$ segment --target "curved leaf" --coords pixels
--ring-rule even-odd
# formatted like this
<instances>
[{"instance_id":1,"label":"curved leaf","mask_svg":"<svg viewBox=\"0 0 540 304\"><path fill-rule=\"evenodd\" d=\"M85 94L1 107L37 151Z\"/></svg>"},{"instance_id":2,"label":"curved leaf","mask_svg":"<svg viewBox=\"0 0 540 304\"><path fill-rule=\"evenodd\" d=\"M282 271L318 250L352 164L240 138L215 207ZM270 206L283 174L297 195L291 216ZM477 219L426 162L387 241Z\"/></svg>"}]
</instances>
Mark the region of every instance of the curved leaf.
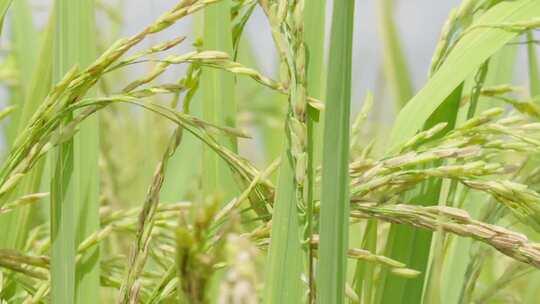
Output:
<instances>
[{"instance_id":1,"label":"curved leaf","mask_svg":"<svg viewBox=\"0 0 540 304\"><path fill-rule=\"evenodd\" d=\"M412 98L399 114L391 134L389 151L393 151L402 143L411 137L423 127L424 123L454 89L484 62L502 47L520 33L519 32L487 27L482 27L469 32L460 40L443 65L418 94ZM540 2L535 0L521 0L523 1L502 2L488 11L473 24L493 24L523 22L534 18L540 15Z\"/></svg>"}]
</instances>

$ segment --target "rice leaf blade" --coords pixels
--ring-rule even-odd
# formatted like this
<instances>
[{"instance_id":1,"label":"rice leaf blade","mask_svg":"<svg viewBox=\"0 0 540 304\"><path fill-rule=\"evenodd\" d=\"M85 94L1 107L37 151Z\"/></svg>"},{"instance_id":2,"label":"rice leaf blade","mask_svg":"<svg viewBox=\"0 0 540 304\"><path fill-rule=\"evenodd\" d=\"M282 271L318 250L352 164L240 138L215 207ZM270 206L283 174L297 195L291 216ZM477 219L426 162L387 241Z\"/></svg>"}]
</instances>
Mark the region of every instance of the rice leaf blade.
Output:
<instances>
[{"instance_id":1,"label":"rice leaf blade","mask_svg":"<svg viewBox=\"0 0 540 304\"><path fill-rule=\"evenodd\" d=\"M4 20L12 2L14 1L12 0L1 0L0 3L0 35L1 33L3 28Z\"/></svg>"},{"instance_id":2,"label":"rice leaf blade","mask_svg":"<svg viewBox=\"0 0 540 304\"><path fill-rule=\"evenodd\" d=\"M305 3L305 27L304 32L305 42L309 51L309 63L307 72L309 96L316 98L322 98L324 95L325 90L324 90L326 78L324 62L325 48L324 49L325 25L326 0L312 0Z\"/></svg>"},{"instance_id":3,"label":"rice leaf blade","mask_svg":"<svg viewBox=\"0 0 540 304\"><path fill-rule=\"evenodd\" d=\"M404 263L409 267L422 273L413 279L407 279L389 274L387 270L383 270L382 279L382 283L378 289L378 303L421 303L424 289L424 280L426 277L431 246L432 233L405 226L397 225L392 225L389 234L385 250L387 256ZM459 85L432 115L425 124L424 129L429 129L439 123L446 122L448 125L445 132L447 132L455 126L460 103L463 85ZM412 190L405 194L403 200L408 203L416 205L435 205L438 203L442 182L440 179L432 178L417 186ZM385 292L385 290L392 290L392 292Z\"/></svg>"},{"instance_id":4,"label":"rice leaf blade","mask_svg":"<svg viewBox=\"0 0 540 304\"><path fill-rule=\"evenodd\" d=\"M21 112L20 110L24 105L29 88L29 84L36 64L38 34L33 23L32 12L27 0L13 2L10 21L11 25L11 34L13 38L13 55L15 60L15 64L19 73L19 85L10 91L10 104L17 106L17 109L11 118L11 122L8 126L6 131L7 143L10 146L17 134Z\"/></svg>"},{"instance_id":5,"label":"rice leaf blade","mask_svg":"<svg viewBox=\"0 0 540 304\"><path fill-rule=\"evenodd\" d=\"M77 219L75 246L78 247L80 243L100 228L98 187L99 183L98 175L99 131L98 115L93 115L81 123L79 133L75 135L74 142L75 166L74 178L76 183L77 207L76 213ZM95 295L99 292L100 284L99 273L100 259L100 245L86 251L77 265L75 276L75 302L83 304L95 302ZM78 64L83 68L89 65L96 58L96 41L94 11L94 0L80 0L78 31L79 35Z\"/></svg>"},{"instance_id":6,"label":"rice leaf blade","mask_svg":"<svg viewBox=\"0 0 540 304\"><path fill-rule=\"evenodd\" d=\"M381 29L384 47L384 65L385 75L390 84L394 96L396 108L399 109L403 108L413 95L413 85L411 79L410 74L397 29L393 19L393 0L382 0L378 1L379 9L378 7L381 23Z\"/></svg>"},{"instance_id":7,"label":"rice leaf blade","mask_svg":"<svg viewBox=\"0 0 540 304\"><path fill-rule=\"evenodd\" d=\"M81 128L81 134L59 145L53 153L51 188L51 297L54 303L72 303L80 300L79 291L89 293L83 294L86 298L90 294L95 296L98 277L95 272L99 263L94 255L90 260L89 265L85 257L81 270L76 272L75 259L77 242L96 229L98 205L97 200L97 184L96 180L97 154L96 120L89 120ZM56 21L53 51L53 81L59 81L74 65L85 66L94 58L92 49L96 45L90 36L95 34L93 28L93 0L58 0L55 4L55 17ZM72 117L66 117L63 123L68 123ZM78 289L79 282L84 282L83 288ZM84 177L81 170L89 170ZM85 222L78 222L81 217ZM83 291L85 287L94 286ZM89 278L87 282L84 277Z\"/></svg>"},{"instance_id":8,"label":"rice leaf blade","mask_svg":"<svg viewBox=\"0 0 540 304\"><path fill-rule=\"evenodd\" d=\"M302 251L300 241L300 229L297 212L295 183L292 159L287 152L283 152L279 174L273 213L272 229L270 239L270 246L268 253L265 286L265 292L264 303L270 304L275 303L293 304L301 302L302 290L302 283L301 279L302 271Z\"/></svg>"},{"instance_id":9,"label":"rice leaf blade","mask_svg":"<svg viewBox=\"0 0 540 304\"><path fill-rule=\"evenodd\" d=\"M536 46L534 42L534 31L528 31L526 36L527 46L528 65L529 79L529 93L532 98L540 94L540 72L538 64L538 60ZM538 298L538 292L540 285L540 273L534 273L530 279L530 283L524 296L523 303L531 304L536 302ZM537 154L532 160L532 166L539 163Z\"/></svg>"},{"instance_id":10,"label":"rice leaf blade","mask_svg":"<svg viewBox=\"0 0 540 304\"><path fill-rule=\"evenodd\" d=\"M38 37L32 21L32 14L29 6L26 0L22 0L13 2L11 22L12 20L13 52L19 73L19 84L18 88L11 91L10 102L18 108L10 117L11 121L6 130L7 144L10 145L20 129L21 119L21 113L20 109L25 107L25 103L29 100L28 96L31 81L36 63L36 51L35 42ZM0 230L5 231L11 231L5 237L0 239L0 246L7 248L20 249L24 244L25 235L28 229L28 219L30 215L30 207L24 207L5 215L0 215Z\"/></svg>"},{"instance_id":11,"label":"rice leaf blade","mask_svg":"<svg viewBox=\"0 0 540 304\"><path fill-rule=\"evenodd\" d=\"M355 292L362 298L364 303L373 303L373 293L376 289L374 285L374 265L373 265L366 261L359 260L356 265L354 281ZM366 225L366 229L362 241L362 248L367 250L370 252L377 252L377 221L373 220L369 220Z\"/></svg>"},{"instance_id":12,"label":"rice leaf blade","mask_svg":"<svg viewBox=\"0 0 540 304\"><path fill-rule=\"evenodd\" d=\"M426 84L407 104L398 115L390 136L390 146L388 151L393 151L401 144L420 130L424 123L452 91L469 75L502 47L516 36L520 32L486 27L481 27L471 31L460 40L441 67ZM540 14L540 2L532 0L521 0L523 1L502 2L493 7L480 17L472 26L476 24L490 24L511 23L530 20Z\"/></svg>"},{"instance_id":13,"label":"rice leaf blade","mask_svg":"<svg viewBox=\"0 0 540 304\"><path fill-rule=\"evenodd\" d=\"M322 184L320 224L320 238L317 280L317 303L345 303L345 287L347 271L348 227L349 202L348 175L349 151L349 131L351 87L352 39L354 23L354 0L349 1L335 1L333 11L330 50L328 68L329 72L327 85L325 123L323 142L322 171Z\"/></svg>"},{"instance_id":14,"label":"rice leaf blade","mask_svg":"<svg viewBox=\"0 0 540 304\"><path fill-rule=\"evenodd\" d=\"M203 118L207 121L218 125L232 127L236 126L236 107L234 93L234 76L224 71L208 68L203 68L201 79L201 90L203 94ZM204 48L207 50L219 50L232 54L233 47L232 42L232 27L230 17L231 0L226 0L215 4L205 9L204 14ZM208 149L203 149L203 188L208 193L217 193L230 199L232 190L235 187L229 170L225 163L212 151ZM237 151L237 143L235 138L219 138L220 143L233 151Z\"/></svg>"},{"instance_id":15,"label":"rice leaf blade","mask_svg":"<svg viewBox=\"0 0 540 304\"><path fill-rule=\"evenodd\" d=\"M54 152L52 156L51 175L51 208L50 212L51 222L51 300L55 303L67 304L74 301L75 285L75 221L76 215L74 203L74 195L71 180L73 168L73 140L69 141L60 145ZM57 0L55 7L55 16L56 20L54 41L53 68L53 81L56 82L62 79L63 74L67 72L74 60L70 43L72 36L68 29L75 25L71 19L71 1Z\"/></svg>"},{"instance_id":16,"label":"rice leaf blade","mask_svg":"<svg viewBox=\"0 0 540 304\"><path fill-rule=\"evenodd\" d=\"M533 43L534 39L534 34L532 31L528 31L526 36L527 42L527 48L529 76L529 80L530 92L531 96L536 96L540 94L540 78L537 54L535 44Z\"/></svg>"},{"instance_id":17,"label":"rice leaf blade","mask_svg":"<svg viewBox=\"0 0 540 304\"><path fill-rule=\"evenodd\" d=\"M442 302L450 304L458 302L463 283L466 277L466 272L467 264L470 259L470 254L463 255L462 252L469 252L473 241L469 239L465 239L452 236L451 235L446 255L444 257L445 264L441 275L442 289ZM490 59L487 77L485 82L486 86L491 86L512 83L513 73L509 72L513 70L516 62L517 47L513 46L506 46L500 50ZM480 216L481 208L480 202L487 199L486 195L476 193L467 193L463 200L463 209L467 210L472 217L477 218ZM500 104L500 102L489 97L480 97L477 112L482 112ZM462 118L458 119L458 126L465 121L466 109L462 109ZM456 192L461 193L464 189L458 185ZM455 207L459 207L456 202L449 202L456 204Z\"/></svg>"},{"instance_id":18,"label":"rice leaf blade","mask_svg":"<svg viewBox=\"0 0 540 304\"><path fill-rule=\"evenodd\" d=\"M308 95L320 99L324 96L324 88L326 79L324 71L324 58L325 16L326 0L313 0L305 2L305 24L304 37L308 55L307 74L307 87ZM307 224L308 234L310 239L316 229L316 224L314 216L314 201L320 199L320 192L315 182L316 176L316 168L320 167L322 151L322 132L324 129L323 123L324 118L322 113L318 113L310 108L307 113L307 123L308 145L307 149L308 157L308 166L307 170L308 180L307 209ZM307 253L307 261L309 293L309 303L314 303L315 295L314 281L315 279L315 256L313 248L310 246Z\"/></svg>"}]
</instances>

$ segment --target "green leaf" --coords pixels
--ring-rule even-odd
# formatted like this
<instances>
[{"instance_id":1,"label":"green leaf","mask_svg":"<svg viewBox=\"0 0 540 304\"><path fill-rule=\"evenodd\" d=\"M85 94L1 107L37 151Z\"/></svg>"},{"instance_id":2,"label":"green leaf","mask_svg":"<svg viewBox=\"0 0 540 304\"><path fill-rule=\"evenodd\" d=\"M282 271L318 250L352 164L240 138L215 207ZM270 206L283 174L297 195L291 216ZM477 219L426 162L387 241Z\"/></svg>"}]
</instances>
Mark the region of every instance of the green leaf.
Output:
<instances>
[{"instance_id":1,"label":"green leaf","mask_svg":"<svg viewBox=\"0 0 540 304\"><path fill-rule=\"evenodd\" d=\"M356 265L355 274L355 292L363 299L363 303L373 303L373 294L376 289L375 286L374 265L366 261L358 260ZM378 224L376 220L368 220L362 242L362 248L367 250L370 252L377 252L377 236L378 232L377 225Z\"/></svg>"},{"instance_id":2,"label":"green leaf","mask_svg":"<svg viewBox=\"0 0 540 304\"><path fill-rule=\"evenodd\" d=\"M529 92L532 97L538 96L540 93L540 79L538 62L536 46L534 42L534 34L532 31L528 31L526 37L528 43L527 48L528 57L529 83ZM538 292L540 285L540 273L534 273L530 279L527 289L525 293L523 303L532 304L537 302L538 298ZM535 155L532 160L532 166L538 165L538 155Z\"/></svg>"},{"instance_id":3,"label":"green leaf","mask_svg":"<svg viewBox=\"0 0 540 304\"><path fill-rule=\"evenodd\" d=\"M322 99L326 80L324 70L324 58L325 16L326 0L312 0L305 3L305 31L304 36L308 54L307 75L307 84L308 96ZM317 175L315 169L320 167L322 150L322 131L324 127L322 123L323 115L318 113L310 108L307 113L308 153L308 168L307 221L307 227L310 238L316 230L316 223L314 217L314 201L320 199L320 192L315 181ZM309 303L312 303L315 296L314 279L314 265L315 261L313 248L309 246L307 255L308 282L310 290L309 297Z\"/></svg>"},{"instance_id":4,"label":"green leaf","mask_svg":"<svg viewBox=\"0 0 540 304\"><path fill-rule=\"evenodd\" d=\"M422 128L424 123L452 91L485 61L502 47L516 36L520 32L486 27L482 27L471 31L460 40L441 67L422 89L409 102L400 112L391 133L389 151L392 151ZM533 0L523 0L521 1L501 2L482 15L471 27L480 24L490 24L511 23L530 20L540 15L540 2Z\"/></svg>"},{"instance_id":5,"label":"green leaf","mask_svg":"<svg viewBox=\"0 0 540 304\"><path fill-rule=\"evenodd\" d=\"M36 58L37 52L36 43L38 36L32 22L32 16L30 8L26 0L17 0L13 5L12 10L11 27L13 39L13 53L16 65L19 71L19 86L11 90L10 102L18 108L11 117L11 121L7 128L6 133L8 144L10 146L21 128L21 107L24 113L27 108L25 103L30 101L29 95L34 71L36 64ZM30 213L30 207L26 206L23 208L19 208L10 214L4 215L0 215L0 230L8 232L4 238L0 239L0 246L5 248L22 249L26 236L28 230ZM29 191L22 194L19 190L15 195L22 195L26 193L33 193Z\"/></svg>"},{"instance_id":6,"label":"green leaf","mask_svg":"<svg viewBox=\"0 0 540 304\"><path fill-rule=\"evenodd\" d=\"M27 0L13 2L10 21L11 25L10 30L11 30L13 51L12 53L15 60L15 64L19 72L19 85L10 91L10 103L17 106L19 110L15 112L12 118L12 122L8 125L7 132L7 137L8 145L11 145L14 139L17 135L19 124L19 119L21 114L20 110L25 102L36 63L38 49L37 44L39 36L33 24L32 12Z\"/></svg>"},{"instance_id":7,"label":"green leaf","mask_svg":"<svg viewBox=\"0 0 540 304\"><path fill-rule=\"evenodd\" d=\"M349 154L349 131L351 86L352 40L354 24L354 1L334 1L330 45L330 50L328 66L329 70L327 86L325 124L323 143L321 212L320 217L320 235L319 256L317 278L317 303L344 303L345 297L345 287L347 271L347 261L349 213L349 178L348 174Z\"/></svg>"},{"instance_id":8,"label":"green leaf","mask_svg":"<svg viewBox=\"0 0 540 304\"><path fill-rule=\"evenodd\" d=\"M278 181L272 219L272 226L266 273L264 303L271 304L275 303L292 304L301 303L302 289L303 291L301 278L302 272L302 252L300 244L300 227L298 222L295 185L293 163L291 158L287 152L283 152Z\"/></svg>"},{"instance_id":9,"label":"green leaf","mask_svg":"<svg viewBox=\"0 0 540 304\"><path fill-rule=\"evenodd\" d=\"M507 45L501 49L491 57L488 67L488 70L485 82L485 86L494 86L498 85L511 84L514 79L514 73L517 59L517 55L519 48L517 45ZM504 103L495 98L484 96L480 96L476 113L481 113L491 108L499 106L504 108Z\"/></svg>"},{"instance_id":10,"label":"green leaf","mask_svg":"<svg viewBox=\"0 0 540 304\"><path fill-rule=\"evenodd\" d=\"M404 107L413 95L413 87L405 56L393 18L393 0L382 0L377 2L379 3L379 12L381 23L381 28L384 47L384 66L385 76L390 84L395 100L396 107L398 110Z\"/></svg>"},{"instance_id":11,"label":"green leaf","mask_svg":"<svg viewBox=\"0 0 540 304\"><path fill-rule=\"evenodd\" d=\"M188 132L184 132L182 143L182 147L170 158L169 163L170 169L166 171L166 175L160 196L165 203L172 202L188 198L192 199L192 192L199 186L202 166L202 146L198 139ZM202 115L202 98L201 94L194 94L193 99L190 104L189 109L189 113L199 117ZM194 15L194 21L192 27L193 36L200 36L204 30L203 21L203 12L199 12Z\"/></svg>"},{"instance_id":12,"label":"green leaf","mask_svg":"<svg viewBox=\"0 0 540 304\"><path fill-rule=\"evenodd\" d=\"M0 3L0 33L2 32L4 20L11 4L14 1L12 0L1 0Z\"/></svg>"},{"instance_id":13,"label":"green leaf","mask_svg":"<svg viewBox=\"0 0 540 304\"><path fill-rule=\"evenodd\" d=\"M233 127L236 125L236 106L234 92L234 76L226 72L204 67L201 77L201 88L203 99L203 118L207 121L219 125ZM232 54L233 47L232 42L232 27L230 17L231 0L225 0L208 7L204 11L204 49L209 50L219 50ZM225 195L227 199L231 197L231 192L234 186L230 172L225 163L221 161L216 154L208 149L203 149L203 188L207 194L216 193L220 195ZM236 139L230 138L220 138L219 142L233 151L237 151L237 146Z\"/></svg>"},{"instance_id":14,"label":"green leaf","mask_svg":"<svg viewBox=\"0 0 540 304\"><path fill-rule=\"evenodd\" d=\"M392 225L389 234L387 243L385 248L386 256L404 263L409 267L422 273L414 279L407 279L392 275L387 271L383 269L381 283L378 288L377 303L393 304L402 303L421 303L423 294L424 280L426 275L431 245L432 233L428 231L424 231L411 227L399 225ZM462 89L463 85L460 85L442 104L427 121L423 129L428 129L440 123L444 122L449 123L444 133L454 128L461 98ZM442 183L440 179L432 178L405 194L403 200L408 203L416 205L433 205L438 203ZM392 290L392 292L384 292L388 290ZM437 136L442 136L442 133Z\"/></svg>"},{"instance_id":15,"label":"green leaf","mask_svg":"<svg viewBox=\"0 0 540 304\"><path fill-rule=\"evenodd\" d=\"M81 303L94 300L99 286L97 248L84 257L80 269L75 270L75 256L77 243L96 230L99 226L97 191L97 119L89 119L82 124L80 133L76 137L60 145L53 153L51 188L51 300L55 303ZM55 4L55 16L56 20L53 51L53 79L56 83L75 65L85 67L94 59L95 38L93 0L58 0ZM66 117L64 124L70 121L72 117Z\"/></svg>"},{"instance_id":16,"label":"green leaf","mask_svg":"<svg viewBox=\"0 0 540 304\"><path fill-rule=\"evenodd\" d=\"M51 222L51 300L55 303L65 304L74 302L75 286L75 224L76 215L74 197L71 180L73 168L73 140L69 141L57 147L52 156L51 175L51 208L50 212ZM74 19L76 12L75 1L65 0L58 0L55 4L55 33L53 41L53 81L56 82L62 79L63 74L69 70L72 64L76 61L73 53L77 46L73 46L77 39L71 30L77 26Z\"/></svg>"},{"instance_id":17,"label":"green leaf","mask_svg":"<svg viewBox=\"0 0 540 304\"><path fill-rule=\"evenodd\" d=\"M527 42L528 66L529 72L529 76L530 96L536 96L540 94L540 78L536 48L534 41L534 34L532 31L528 31L526 36Z\"/></svg>"},{"instance_id":18,"label":"green leaf","mask_svg":"<svg viewBox=\"0 0 540 304\"><path fill-rule=\"evenodd\" d=\"M444 257L444 267L441 276L441 285L442 303L452 304L458 302L464 280L466 279L466 269L470 259L470 255L461 253L470 251L473 240L454 236L450 236L447 252ZM512 83L513 72L511 73L516 62L517 46L506 46L500 50L490 59L487 77L485 82L486 86L505 84ZM474 218L478 218L483 205L480 203L488 200L490 196L480 193L467 193L462 206L454 205L456 207L465 209ZM477 113L480 113L492 107L497 105L497 101L489 97L480 97ZM458 125L465 121L467 109L462 109L463 119L458 121ZM463 187L458 184L456 192L463 194Z\"/></svg>"},{"instance_id":19,"label":"green leaf","mask_svg":"<svg viewBox=\"0 0 540 304\"><path fill-rule=\"evenodd\" d=\"M305 2L305 42L308 48L309 56L308 72L307 79L309 96L316 98L322 98L324 95L324 90L326 78L324 71L324 56L325 52L324 43L325 32L324 34L325 24L326 0L311 0Z\"/></svg>"},{"instance_id":20,"label":"green leaf","mask_svg":"<svg viewBox=\"0 0 540 304\"><path fill-rule=\"evenodd\" d=\"M74 179L76 183L77 221L75 242L76 248L85 239L100 228L99 207L99 176L98 166L99 144L99 115L94 115L82 121L78 134L75 135L74 142L75 166ZM100 246L95 246L91 249L86 251L77 265L75 276L75 303L85 304L95 303L96 294L99 294L100 284ZM85 69L96 57L96 36L94 0L79 0L78 29L79 36L78 57L78 64Z\"/></svg>"}]
</instances>

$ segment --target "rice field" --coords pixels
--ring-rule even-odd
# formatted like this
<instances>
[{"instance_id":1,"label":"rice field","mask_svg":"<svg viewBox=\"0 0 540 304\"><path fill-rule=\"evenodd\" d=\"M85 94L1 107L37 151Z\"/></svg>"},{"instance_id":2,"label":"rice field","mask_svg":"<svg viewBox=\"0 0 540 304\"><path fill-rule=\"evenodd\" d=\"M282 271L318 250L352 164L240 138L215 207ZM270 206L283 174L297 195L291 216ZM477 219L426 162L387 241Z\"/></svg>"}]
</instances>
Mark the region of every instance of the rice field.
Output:
<instances>
[{"instance_id":1,"label":"rice field","mask_svg":"<svg viewBox=\"0 0 540 304\"><path fill-rule=\"evenodd\" d=\"M395 304L540 303L540 71L537 48L540 25L540 0L462 0L448 13L436 44L429 46L433 56L422 85L414 84L410 57L396 16L407 1L377 0L377 23L361 25L376 29L383 46L379 71L365 71L377 77L377 85L362 92L363 100L357 101L352 94L359 82L352 70L359 22L355 11L361 0L179 0L132 33L124 35L128 1L80 0L48 0L38 7L31 0L0 0L0 138L0 303L48 303L319 304ZM268 33L269 55L246 31ZM265 22L250 22L259 15Z\"/></svg>"}]
</instances>

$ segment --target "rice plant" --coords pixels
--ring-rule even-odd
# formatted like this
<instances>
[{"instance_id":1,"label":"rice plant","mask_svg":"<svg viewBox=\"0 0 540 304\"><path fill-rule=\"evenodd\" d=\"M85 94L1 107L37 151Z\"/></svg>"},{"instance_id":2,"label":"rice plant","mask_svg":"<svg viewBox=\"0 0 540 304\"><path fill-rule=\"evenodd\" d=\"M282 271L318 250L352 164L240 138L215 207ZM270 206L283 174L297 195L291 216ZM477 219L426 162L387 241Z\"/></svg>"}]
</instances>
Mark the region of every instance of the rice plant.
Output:
<instances>
[{"instance_id":1,"label":"rice plant","mask_svg":"<svg viewBox=\"0 0 540 304\"><path fill-rule=\"evenodd\" d=\"M447 15L422 86L414 85L402 32L395 17L401 6L390 0L377 1L377 26L384 52L379 73L383 84L366 92L363 102L353 101L355 46L359 31L357 9L364 1L345 0L175 0L152 21L122 38L127 1L71 0L43 0L39 8L30 0L0 0L1 47L0 80L2 86L0 192L0 303L217 303L221 304L288 303L327 304L340 303L537 303L540 298L540 169L540 82L536 33L540 26L540 2L536 0L463 0ZM248 33L267 33L269 49L261 51L260 41ZM383 111L385 96L393 100L394 111ZM382 113L390 116L383 125L373 117ZM189 35L180 34L178 29L189 29Z\"/></svg>"}]
</instances>

